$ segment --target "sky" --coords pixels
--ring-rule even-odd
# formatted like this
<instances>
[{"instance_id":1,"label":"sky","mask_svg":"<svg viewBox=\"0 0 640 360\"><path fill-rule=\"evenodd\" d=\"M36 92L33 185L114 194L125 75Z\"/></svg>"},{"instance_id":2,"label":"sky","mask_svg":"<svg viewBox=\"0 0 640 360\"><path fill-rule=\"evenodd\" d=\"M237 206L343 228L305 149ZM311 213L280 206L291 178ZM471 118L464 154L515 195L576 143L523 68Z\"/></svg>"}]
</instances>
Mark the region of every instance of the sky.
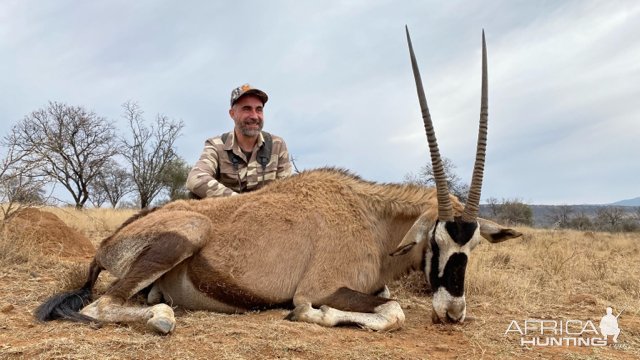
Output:
<instances>
[{"instance_id":1,"label":"sky","mask_svg":"<svg viewBox=\"0 0 640 360\"><path fill-rule=\"evenodd\" d=\"M640 1L520 1L516 0L458 1L388 1L384 0L320 1L164 1L152 0L67 1L3 0L0 9L0 137L32 111L46 107L50 100L84 107L116 123L121 132L127 129L121 105L128 101L138 102L150 122L160 113L185 124L176 146L180 156L192 164L199 158L205 139L233 129L233 122L228 115L230 91L245 82L266 91L270 97L265 109L265 130L284 138L299 170L330 166L346 168L366 179L379 182L402 182L407 173L415 173L430 160L408 55L404 27L409 26L442 155L452 160L461 179L470 183L480 108L481 36L483 28L487 39L489 75L489 137L482 198L516 199L532 204L603 204L640 196L640 31Z\"/></svg>"}]
</instances>

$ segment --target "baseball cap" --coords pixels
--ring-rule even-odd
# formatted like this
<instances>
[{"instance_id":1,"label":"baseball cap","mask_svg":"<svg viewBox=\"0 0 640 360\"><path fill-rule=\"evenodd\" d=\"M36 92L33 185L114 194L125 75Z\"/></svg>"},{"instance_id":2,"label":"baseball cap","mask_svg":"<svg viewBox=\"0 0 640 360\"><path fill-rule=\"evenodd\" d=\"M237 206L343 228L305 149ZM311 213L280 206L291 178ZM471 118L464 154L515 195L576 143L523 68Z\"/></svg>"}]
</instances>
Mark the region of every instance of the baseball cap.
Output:
<instances>
[{"instance_id":1,"label":"baseball cap","mask_svg":"<svg viewBox=\"0 0 640 360\"><path fill-rule=\"evenodd\" d=\"M249 84L244 84L232 90L231 94L230 105L233 106L236 101L241 97L245 95L251 94L256 96L261 99L264 105L268 100L268 95L263 91L253 87Z\"/></svg>"}]
</instances>

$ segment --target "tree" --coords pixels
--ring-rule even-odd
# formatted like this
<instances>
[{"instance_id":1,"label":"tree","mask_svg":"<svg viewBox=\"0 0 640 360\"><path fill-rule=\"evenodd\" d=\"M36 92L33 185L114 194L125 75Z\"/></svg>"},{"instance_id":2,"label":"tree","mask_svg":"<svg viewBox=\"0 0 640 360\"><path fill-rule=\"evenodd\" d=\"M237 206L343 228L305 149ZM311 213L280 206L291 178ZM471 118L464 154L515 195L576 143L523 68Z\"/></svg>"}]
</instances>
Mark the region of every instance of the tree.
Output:
<instances>
[{"instance_id":1,"label":"tree","mask_svg":"<svg viewBox=\"0 0 640 360\"><path fill-rule=\"evenodd\" d=\"M595 223L599 230L609 231L613 232L622 230L622 226L625 219L625 211L621 207L611 206L607 206L599 209L595 219Z\"/></svg>"},{"instance_id":2,"label":"tree","mask_svg":"<svg viewBox=\"0 0 640 360\"><path fill-rule=\"evenodd\" d=\"M625 217L622 222L619 228L619 231L628 232L634 232L640 230L640 224L636 221L630 217Z\"/></svg>"},{"instance_id":3,"label":"tree","mask_svg":"<svg viewBox=\"0 0 640 360\"><path fill-rule=\"evenodd\" d=\"M4 225L4 221L10 219L15 213L24 208L44 204L45 202L45 192L43 189L43 183L38 179L34 179L23 174L11 172L3 174L0 178L0 214L2 215L0 228Z\"/></svg>"},{"instance_id":4,"label":"tree","mask_svg":"<svg viewBox=\"0 0 640 360\"><path fill-rule=\"evenodd\" d=\"M487 199L487 204L489 211L490 212L489 217L493 219L498 219L500 211L500 208L501 204L498 199L494 197L491 197Z\"/></svg>"},{"instance_id":5,"label":"tree","mask_svg":"<svg viewBox=\"0 0 640 360\"><path fill-rule=\"evenodd\" d=\"M45 203L46 192L44 188L45 183L39 179L35 179L24 174L12 173L2 179L2 191L7 197L8 202L32 205L41 205Z\"/></svg>"},{"instance_id":6,"label":"tree","mask_svg":"<svg viewBox=\"0 0 640 360\"><path fill-rule=\"evenodd\" d=\"M550 221L553 224L559 228L565 228L569 227L571 220L572 215L574 211L572 207L568 205L559 205L561 206L556 206L551 209L550 213L546 214L546 216Z\"/></svg>"},{"instance_id":7,"label":"tree","mask_svg":"<svg viewBox=\"0 0 640 360\"><path fill-rule=\"evenodd\" d=\"M59 183L72 195L76 208L81 209L89 198L89 185L102 170L105 163L118 152L117 139L114 126L104 118L79 106L70 106L62 103L50 102L47 107L35 111L28 115L20 122L14 126L6 139L10 146L14 146L21 159L21 163L34 171L33 175L51 179Z\"/></svg>"},{"instance_id":8,"label":"tree","mask_svg":"<svg viewBox=\"0 0 640 360\"><path fill-rule=\"evenodd\" d=\"M503 202L500 213L501 222L516 225L520 225L533 226L533 213L531 208L526 204L520 200L516 199L502 201Z\"/></svg>"},{"instance_id":9,"label":"tree","mask_svg":"<svg viewBox=\"0 0 640 360\"><path fill-rule=\"evenodd\" d=\"M451 160L445 157L442 157L443 166L447 181L449 192L458 197L461 201L465 202L469 191L469 185L465 183L459 178L455 172L456 167ZM432 164L427 164L420 169L417 175L410 172L404 176L404 182L417 184L431 187L435 187L435 181Z\"/></svg>"},{"instance_id":10,"label":"tree","mask_svg":"<svg viewBox=\"0 0 640 360\"><path fill-rule=\"evenodd\" d=\"M167 191L169 197L169 201L173 201L179 199L188 199L188 191L186 188L186 181L191 168L191 166L183 159L178 156L169 163L167 168L163 174L163 180L164 186Z\"/></svg>"},{"instance_id":11,"label":"tree","mask_svg":"<svg viewBox=\"0 0 640 360\"><path fill-rule=\"evenodd\" d=\"M91 200L94 206L99 207L103 204L108 201L113 208L115 208L123 197L134 190L132 176L126 169L122 167L114 160L111 160L105 164L105 171L101 172L91 184L90 186L91 196Z\"/></svg>"},{"instance_id":12,"label":"tree","mask_svg":"<svg viewBox=\"0 0 640 360\"><path fill-rule=\"evenodd\" d=\"M593 224L591 219L588 215L583 212L580 212L569 220L568 227L574 229L584 231L589 230L593 228Z\"/></svg>"},{"instance_id":13,"label":"tree","mask_svg":"<svg viewBox=\"0 0 640 360\"><path fill-rule=\"evenodd\" d=\"M495 198L488 198L491 213L490 217L494 220L505 224L514 225L518 225L533 226L533 212L530 206L517 199L503 199L500 204Z\"/></svg>"},{"instance_id":14,"label":"tree","mask_svg":"<svg viewBox=\"0 0 640 360\"><path fill-rule=\"evenodd\" d=\"M15 147L8 141L9 137L4 137L0 144L6 151L5 155L0 161L0 205L0 212L2 216L0 226L22 208L38 205L46 203L44 187L46 183L45 179L35 178L29 174L34 170L22 163L23 157L17 152Z\"/></svg>"},{"instance_id":15,"label":"tree","mask_svg":"<svg viewBox=\"0 0 640 360\"><path fill-rule=\"evenodd\" d=\"M166 116L159 113L156 117L155 126L146 127L144 123L143 112L137 103L129 101L123 104L124 117L129 123L132 138L122 138L122 144L124 148L123 154L131 167L132 178L139 197L141 208L147 208L164 187L163 175L169 165L176 157L174 144L184 126L182 121L172 121Z\"/></svg>"}]
</instances>

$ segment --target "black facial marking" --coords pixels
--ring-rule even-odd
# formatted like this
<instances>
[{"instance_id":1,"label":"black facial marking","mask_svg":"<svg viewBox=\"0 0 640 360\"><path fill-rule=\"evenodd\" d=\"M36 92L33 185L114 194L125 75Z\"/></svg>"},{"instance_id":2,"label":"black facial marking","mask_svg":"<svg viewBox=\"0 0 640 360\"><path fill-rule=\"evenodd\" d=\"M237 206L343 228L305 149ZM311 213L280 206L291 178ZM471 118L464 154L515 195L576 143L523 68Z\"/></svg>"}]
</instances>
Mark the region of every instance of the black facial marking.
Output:
<instances>
[{"instance_id":1,"label":"black facial marking","mask_svg":"<svg viewBox=\"0 0 640 360\"><path fill-rule=\"evenodd\" d=\"M452 296L461 297L464 293L464 284L467 261L468 260L466 254L462 253L455 253L450 256L444 269L442 281L445 288Z\"/></svg>"},{"instance_id":2,"label":"black facial marking","mask_svg":"<svg viewBox=\"0 0 640 360\"><path fill-rule=\"evenodd\" d=\"M440 250L438 246L433 235L431 238L431 246L432 254L430 266L429 277L431 288L435 292L441 285L441 278L438 277L439 269L439 256Z\"/></svg>"},{"instance_id":3,"label":"black facial marking","mask_svg":"<svg viewBox=\"0 0 640 360\"><path fill-rule=\"evenodd\" d=\"M429 277L431 287L435 292L439 287L443 287L453 296L459 297L464 295L464 284L466 268L468 259L465 253L455 253L450 256L444 268L442 277L438 277L439 271L440 249L435 239L435 228L431 238L431 249L432 253ZM461 228L455 225L457 222L447 222L445 225L450 236L455 240L457 238L452 235L452 230L450 230L450 224L455 224L451 228L455 229L458 236L464 232L456 230ZM465 223L474 225L461 227L466 230L473 228L468 238L463 244L469 241L478 223ZM459 223L466 224L461 222Z\"/></svg>"},{"instance_id":4,"label":"black facial marking","mask_svg":"<svg viewBox=\"0 0 640 360\"><path fill-rule=\"evenodd\" d=\"M470 241L478 226L478 224L476 221L468 222L463 221L460 217L456 217L453 221L448 221L445 223L445 227L449 235L455 242L461 246L465 245L466 243Z\"/></svg>"}]
</instances>

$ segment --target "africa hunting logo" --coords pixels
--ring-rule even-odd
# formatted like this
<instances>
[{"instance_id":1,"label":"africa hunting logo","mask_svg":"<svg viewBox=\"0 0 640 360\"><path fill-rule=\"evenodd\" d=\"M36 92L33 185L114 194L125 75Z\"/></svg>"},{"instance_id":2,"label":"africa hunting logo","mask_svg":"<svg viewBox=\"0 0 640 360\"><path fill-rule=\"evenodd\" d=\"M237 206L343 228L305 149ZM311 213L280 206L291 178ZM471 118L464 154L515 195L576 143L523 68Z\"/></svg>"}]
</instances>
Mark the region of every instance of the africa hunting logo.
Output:
<instances>
[{"instance_id":1,"label":"africa hunting logo","mask_svg":"<svg viewBox=\"0 0 640 360\"><path fill-rule=\"evenodd\" d=\"M618 342L618 337L620 334L621 330L618 324L618 319L624 310L614 316L612 307L607 307L605 315L601 317L598 328L597 329L593 321L589 320L577 320L573 319L565 320L533 319L529 319L519 322L513 319L505 331L504 336L515 334L520 335L520 346L542 347L561 346L607 346L611 343L615 346Z\"/></svg>"}]
</instances>

